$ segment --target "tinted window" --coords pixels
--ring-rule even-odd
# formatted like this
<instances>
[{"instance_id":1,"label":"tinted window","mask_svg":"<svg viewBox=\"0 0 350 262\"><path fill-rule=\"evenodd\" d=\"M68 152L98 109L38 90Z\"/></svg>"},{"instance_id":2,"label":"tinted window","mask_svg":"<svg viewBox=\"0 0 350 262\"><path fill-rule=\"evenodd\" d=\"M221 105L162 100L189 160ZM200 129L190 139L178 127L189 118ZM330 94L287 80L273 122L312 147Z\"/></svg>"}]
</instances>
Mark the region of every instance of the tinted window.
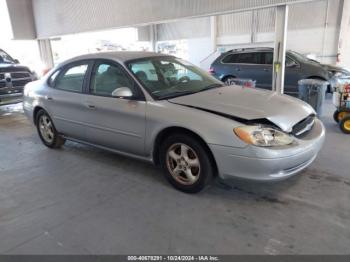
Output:
<instances>
[{"instance_id":1,"label":"tinted window","mask_svg":"<svg viewBox=\"0 0 350 262\"><path fill-rule=\"evenodd\" d=\"M55 88L74 92L81 92L83 87L84 78L88 67L88 64L80 64L82 65L77 65L69 67L60 75L55 83Z\"/></svg>"},{"instance_id":2,"label":"tinted window","mask_svg":"<svg viewBox=\"0 0 350 262\"><path fill-rule=\"evenodd\" d=\"M134 89L134 84L132 80L120 66L112 64L106 63L100 63L95 67L95 71L92 78L92 82L90 86L90 93L93 94L107 96L112 96L112 92L116 89L122 87L126 87L130 88L135 95L136 91Z\"/></svg>"},{"instance_id":3,"label":"tinted window","mask_svg":"<svg viewBox=\"0 0 350 262\"><path fill-rule=\"evenodd\" d=\"M244 64L259 64L260 62L260 53L241 53L239 56L238 62Z\"/></svg>"},{"instance_id":4,"label":"tinted window","mask_svg":"<svg viewBox=\"0 0 350 262\"><path fill-rule=\"evenodd\" d=\"M222 61L224 63L237 63L238 61L238 56L240 55L236 54L229 54L231 55L227 55Z\"/></svg>"},{"instance_id":5,"label":"tinted window","mask_svg":"<svg viewBox=\"0 0 350 262\"><path fill-rule=\"evenodd\" d=\"M272 65L273 63L273 53L271 52L266 52L268 53L264 53L264 64L267 64Z\"/></svg>"}]
</instances>

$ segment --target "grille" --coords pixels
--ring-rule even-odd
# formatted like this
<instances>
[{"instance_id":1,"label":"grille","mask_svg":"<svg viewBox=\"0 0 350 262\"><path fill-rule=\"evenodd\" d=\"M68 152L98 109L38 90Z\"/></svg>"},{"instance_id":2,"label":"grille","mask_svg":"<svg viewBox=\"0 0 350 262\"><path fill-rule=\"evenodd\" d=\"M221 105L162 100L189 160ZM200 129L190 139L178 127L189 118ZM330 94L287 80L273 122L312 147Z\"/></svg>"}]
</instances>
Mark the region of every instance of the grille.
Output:
<instances>
[{"instance_id":1,"label":"grille","mask_svg":"<svg viewBox=\"0 0 350 262\"><path fill-rule=\"evenodd\" d=\"M13 78L12 83L13 87L22 87L26 85L28 83L32 81L30 79L26 80L14 80Z\"/></svg>"},{"instance_id":2,"label":"grille","mask_svg":"<svg viewBox=\"0 0 350 262\"><path fill-rule=\"evenodd\" d=\"M12 74L11 72L11 76L13 79L24 78L29 78L31 77L29 73L25 72L13 72Z\"/></svg>"},{"instance_id":3,"label":"grille","mask_svg":"<svg viewBox=\"0 0 350 262\"><path fill-rule=\"evenodd\" d=\"M306 135L312 128L314 124L315 120L315 115L311 115L301 121L295 125L294 126L292 132L293 135L298 136Z\"/></svg>"},{"instance_id":4,"label":"grille","mask_svg":"<svg viewBox=\"0 0 350 262\"><path fill-rule=\"evenodd\" d=\"M2 88L6 87L6 82L0 82L0 88Z\"/></svg>"},{"instance_id":5,"label":"grille","mask_svg":"<svg viewBox=\"0 0 350 262\"><path fill-rule=\"evenodd\" d=\"M2 80L6 77L3 76L5 75L0 73L0 80Z\"/></svg>"}]
</instances>

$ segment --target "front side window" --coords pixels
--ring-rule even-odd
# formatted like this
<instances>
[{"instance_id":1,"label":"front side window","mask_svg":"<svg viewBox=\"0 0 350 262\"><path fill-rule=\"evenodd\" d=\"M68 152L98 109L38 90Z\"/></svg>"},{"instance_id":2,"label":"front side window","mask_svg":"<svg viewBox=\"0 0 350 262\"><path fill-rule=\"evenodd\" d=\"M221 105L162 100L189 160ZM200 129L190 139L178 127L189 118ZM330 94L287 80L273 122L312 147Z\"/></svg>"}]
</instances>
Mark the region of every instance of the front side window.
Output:
<instances>
[{"instance_id":1,"label":"front side window","mask_svg":"<svg viewBox=\"0 0 350 262\"><path fill-rule=\"evenodd\" d=\"M142 84L151 95L157 99L164 99L198 92L217 87L223 86L223 83L209 75L204 71L185 61L174 57L153 57L155 58L150 58L133 61L127 64L129 68L135 76Z\"/></svg>"},{"instance_id":2,"label":"front side window","mask_svg":"<svg viewBox=\"0 0 350 262\"><path fill-rule=\"evenodd\" d=\"M271 65L273 64L273 53L271 52L267 52L265 53L264 54L264 64Z\"/></svg>"},{"instance_id":3,"label":"front side window","mask_svg":"<svg viewBox=\"0 0 350 262\"><path fill-rule=\"evenodd\" d=\"M95 66L95 70L93 74L92 81L90 87L90 93L92 94L104 96L112 96L112 92L117 88L126 87L130 88L135 95L136 91L134 88L134 82L120 66L114 64L104 63L100 63Z\"/></svg>"},{"instance_id":4,"label":"front side window","mask_svg":"<svg viewBox=\"0 0 350 262\"><path fill-rule=\"evenodd\" d=\"M66 68L63 72L63 73L58 76L56 81L55 82L55 88L67 91L76 92L82 92L84 79L88 68L88 64L79 64L81 65L77 65Z\"/></svg>"}]
</instances>

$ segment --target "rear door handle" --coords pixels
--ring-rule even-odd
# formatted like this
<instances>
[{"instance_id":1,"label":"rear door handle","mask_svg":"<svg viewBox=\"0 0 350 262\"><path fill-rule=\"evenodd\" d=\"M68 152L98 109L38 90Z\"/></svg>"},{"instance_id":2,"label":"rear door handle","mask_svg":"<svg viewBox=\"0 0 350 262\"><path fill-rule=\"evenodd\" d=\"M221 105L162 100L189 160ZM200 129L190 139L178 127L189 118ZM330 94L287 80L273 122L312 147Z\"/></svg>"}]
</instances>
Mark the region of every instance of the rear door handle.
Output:
<instances>
[{"instance_id":1,"label":"rear door handle","mask_svg":"<svg viewBox=\"0 0 350 262\"><path fill-rule=\"evenodd\" d=\"M54 99L52 97L46 96L45 95L45 99L48 100L52 101Z\"/></svg>"}]
</instances>

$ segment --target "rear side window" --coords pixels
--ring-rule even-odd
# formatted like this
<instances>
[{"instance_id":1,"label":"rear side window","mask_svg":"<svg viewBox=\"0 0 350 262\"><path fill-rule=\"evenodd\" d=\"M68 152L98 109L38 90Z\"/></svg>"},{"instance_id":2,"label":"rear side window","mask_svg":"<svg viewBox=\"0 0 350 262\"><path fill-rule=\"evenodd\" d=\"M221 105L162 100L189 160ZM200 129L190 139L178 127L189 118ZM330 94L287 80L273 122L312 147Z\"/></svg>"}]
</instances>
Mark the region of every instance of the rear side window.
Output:
<instances>
[{"instance_id":1,"label":"rear side window","mask_svg":"<svg viewBox=\"0 0 350 262\"><path fill-rule=\"evenodd\" d=\"M67 68L58 76L56 81L55 82L55 88L67 91L76 92L82 92L84 79L88 68L88 64L86 63L87 64L82 64L71 66Z\"/></svg>"},{"instance_id":2,"label":"rear side window","mask_svg":"<svg viewBox=\"0 0 350 262\"><path fill-rule=\"evenodd\" d=\"M238 63L238 59L239 55L237 54L231 54L229 55L228 55L222 59L222 62L225 63Z\"/></svg>"},{"instance_id":3,"label":"rear side window","mask_svg":"<svg viewBox=\"0 0 350 262\"><path fill-rule=\"evenodd\" d=\"M239 56L238 63L247 64L260 64L260 53L241 53Z\"/></svg>"}]
</instances>

